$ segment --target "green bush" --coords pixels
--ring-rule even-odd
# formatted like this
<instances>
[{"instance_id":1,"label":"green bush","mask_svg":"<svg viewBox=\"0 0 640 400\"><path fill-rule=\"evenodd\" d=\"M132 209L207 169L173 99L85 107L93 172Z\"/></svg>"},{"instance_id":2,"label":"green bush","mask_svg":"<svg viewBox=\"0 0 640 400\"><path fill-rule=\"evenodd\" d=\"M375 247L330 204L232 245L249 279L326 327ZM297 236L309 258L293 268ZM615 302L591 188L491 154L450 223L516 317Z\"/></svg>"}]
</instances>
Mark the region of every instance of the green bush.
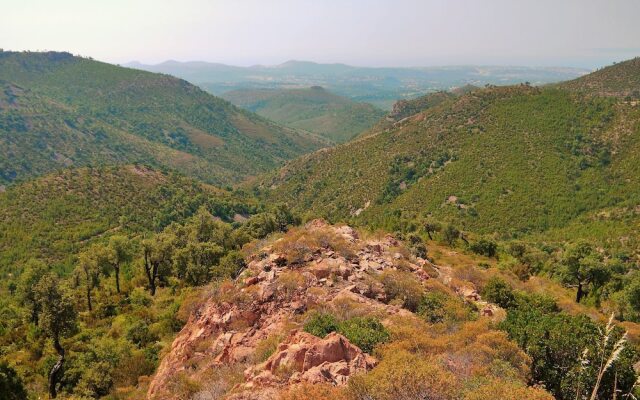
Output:
<instances>
[{"instance_id":1,"label":"green bush","mask_svg":"<svg viewBox=\"0 0 640 400\"><path fill-rule=\"evenodd\" d=\"M149 327L147 324L141 321L138 321L129 329L126 336L128 340L135 344L140 348L142 348L158 340L157 336L150 332Z\"/></svg>"},{"instance_id":2,"label":"green bush","mask_svg":"<svg viewBox=\"0 0 640 400\"><path fill-rule=\"evenodd\" d=\"M236 250L231 251L221 259L218 267L214 269L213 275L217 278L236 278L245 267L246 263L243 256L241 252Z\"/></svg>"},{"instance_id":3,"label":"green bush","mask_svg":"<svg viewBox=\"0 0 640 400\"><path fill-rule=\"evenodd\" d=\"M445 317L445 312L444 308L445 304L445 295L441 293L429 292L423 296L417 309L417 313L430 323L438 323L444 321Z\"/></svg>"},{"instance_id":4,"label":"green bush","mask_svg":"<svg viewBox=\"0 0 640 400\"><path fill-rule=\"evenodd\" d=\"M516 297L510 285L502 279L497 277L492 277L481 291L481 294L485 300L496 304L503 308L508 309L516 305Z\"/></svg>"},{"instance_id":5,"label":"green bush","mask_svg":"<svg viewBox=\"0 0 640 400\"><path fill-rule=\"evenodd\" d=\"M27 394L23 386L22 381L13 368L3 361L0 365L0 400L27 400Z\"/></svg>"},{"instance_id":6,"label":"green bush","mask_svg":"<svg viewBox=\"0 0 640 400\"><path fill-rule=\"evenodd\" d=\"M313 335L323 338L330 333L339 330L337 319L333 315L326 313L314 313L311 317L305 324L303 328L305 332L307 332Z\"/></svg>"},{"instance_id":7,"label":"green bush","mask_svg":"<svg viewBox=\"0 0 640 400\"><path fill-rule=\"evenodd\" d=\"M457 228L452 225L447 225L444 230L443 233L445 242L452 247L458 239L460 238L460 232Z\"/></svg>"},{"instance_id":8,"label":"green bush","mask_svg":"<svg viewBox=\"0 0 640 400\"><path fill-rule=\"evenodd\" d=\"M357 346L364 352L371 353L376 345L388 341L390 337L389 333L386 329L377 319L369 317L357 317L338 322L335 316L325 313L316 313L304 324L304 331L319 337L323 338L333 331L341 334L347 338L351 343Z\"/></svg>"},{"instance_id":9,"label":"green bush","mask_svg":"<svg viewBox=\"0 0 640 400\"><path fill-rule=\"evenodd\" d=\"M582 393L591 393L602 361L608 359L614 345L623 336L623 332L619 327L607 332L585 315L574 316L561 312L549 312L546 302L539 304L526 302L523 298L519 305L508 310L506 319L498 325L532 358L532 380L541 383L559 400L572 400L576 398L576 390L580 388ZM639 356L634 346L627 346L620 353L602 378L598 392L597 399L612 399L614 390L624 393L629 393L635 385L636 377L633 366L637 361Z\"/></svg>"},{"instance_id":10,"label":"green bush","mask_svg":"<svg viewBox=\"0 0 640 400\"><path fill-rule=\"evenodd\" d=\"M369 317L362 318L358 317L346 320L339 324L338 332L345 336L352 343L357 346L366 353L371 353L376 345L388 341L390 337L389 333L386 329L377 319Z\"/></svg>"},{"instance_id":11,"label":"green bush","mask_svg":"<svg viewBox=\"0 0 640 400\"><path fill-rule=\"evenodd\" d=\"M489 239L482 238L474 243L470 244L469 249L473 252L477 254L483 255L487 257L494 257L497 253L497 243Z\"/></svg>"},{"instance_id":12,"label":"green bush","mask_svg":"<svg viewBox=\"0 0 640 400\"><path fill-rule=\"evenodd\" d=\"M534 308L543 312L548 313L555 313L561 311L555 299L548 295L531 293L521 292L516 292L515 295L516 299L516 303L515 307L520 308Z\"/></svg>"}]
</instances>

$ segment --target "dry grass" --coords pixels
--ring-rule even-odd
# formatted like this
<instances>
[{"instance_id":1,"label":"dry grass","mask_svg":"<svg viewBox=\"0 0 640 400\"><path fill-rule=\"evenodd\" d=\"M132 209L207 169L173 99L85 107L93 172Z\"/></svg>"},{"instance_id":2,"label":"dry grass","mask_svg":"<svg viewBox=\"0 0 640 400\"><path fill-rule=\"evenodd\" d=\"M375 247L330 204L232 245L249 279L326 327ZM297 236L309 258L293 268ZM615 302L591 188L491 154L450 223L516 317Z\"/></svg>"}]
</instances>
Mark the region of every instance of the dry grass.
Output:
<instances>
[{"instance_id":1,"label":"dry grass","mask_svg":"<svg viewBox=\"0 0 640 400\"><path fill-rule=\"evenodd\" d=\"M257 124L251 121L242 114L237 114L233 116L232 121L235 126L238 130L244 134L253 138L263 140L269 143L275 143L277 139L273 133L267 129L266 130L266 126Z\"/></svg>"},{"instance_id":2,"label":"dry grass","mask_svg":"<svg viewBox=\"0 0 640 400\"><path fill-rule=\"evenodd\" d=\"M379 278L384 287L385 292L389 300L395 302L411 311L416 311L425 291L423 286L417 279L413 273L403 271L385 270Z\"/></svg>"},{"instance_id":3,"label":"dry grass","mask_svg":"<svg viewBox=\"0 0 640 400\"><path fill-rule=\"evenodd\" d=\"M316 228L312 230L301 228L293 229L274 244L274 251L280 253L284 254L288 264L299 264L303 262L309 261L314 253L323 250L331 250L348 259L355 256L355 250L354 245L348 242L341 236L337 234L330 228Z\"/></svg>"},{"instance_id":4,"label":"dry grass","mask_svg":"<svg viewBox=\"0 0 640 400\"><path fill-rule=\"evenodd\" d=\"M294 295L297 291L306 287L306 279L304 275L298 271L294 270L284 271L278 278L277 281L277 292L289 298Z\"/></svg>"},{"instance_id":5,"label":"dry grass","mask_svg":"<svg viewBox=\"0 0 640 400\"><path fill-rule=\"evenodd\" d=\"M190 140L201 148L206 150L209 149L213 149L224 146L224 141L220 137L214 136L191 126L185 126L183 127L187 132L188 136Z\"/></svg>"},{"instance_id":6,"label":"dry grass","mask_svg":"<svg viewBox=\"0 0 640 400\"><path fill-rule=\"evenodd\" d=\"M250 293L240 291L233 281L228 280L213 283L210 292L210 296L216 304L220 305L225 303L241 305L248 304L252 299Z\"/></svg>"},{"instance_id":7,"label":"dry grass","mask_svg":"<svg viewBox=\"0 0 640 400\"><path fill-rule=\"evenodd\" d=\"M472 390L464 396L464 400L492 400L496 399L505 400L554 400L553 396L547 392L539 388L527 387L521 383L513 382L507 382L496 379L492 379L479 387Z\"/></svg>"},{"instance_id":8,"label":"dry grass","mask_svg":"<svg viewBox=\"0 0 640 400\"><path fill-rule=\"evenodd\" d=\"M206 300L205 291L207 291L203 288L192 288L184 295L177 313L176 318L183 323L186 323L188 319L197 309L203 305Z\"/></svg>"},{"instance_id":9,"label":"dry grass","mask_svg":"<svg viewBox=\"0 0 640 400\"><path fill-rule=\"evenodd\" d=\"M200 379L201 382L199 390L193 394L190 400L217 400L222 398L231 391L234 386L244 382L244 377L243 372L247 367L246 363L220 366L209 370L209 374Z\"/></svg>"},{"instance_id":10,"label":"dry grass","mask_svg":"<svg viewBox=\"0 0 640 400\"><path fill-rule=\"evenodd\" d=\"M525 387L529 378L531 361L527 355L508 339L505 333L493 330L487 321L473 321L460 324L453 330L451 326L431 325L414 317L393 317L388 325L392 335L391 342L381 346L376 354L382 361L370 373L352 378L349 384L349 395L358 400L371 399L382 400L423 398L445 400L471 399L475 400L506 399L553 399L549 394L541 390Z\"/></svg>"},{"instance_id":11,"label":"dry grass","mask_svg":"<svg viewBox=\"0 0 640 400\"><path fill-rule=\"evenodd\" d=\"M311 400L309 399L318 400L347 400L351 397L347 396L345 389L325 384L317 384L304 383L294 386L283 392L281 394L278 400Z\"/></svg>"},{"instance_id":12,"label":"dry grass","mask_svg":"<svg viewBox=\"0 0 640 400\"><path fill-rule=\"evenodd\" d=\"M276 351L278 346L285 336L283 333L277 332L279 333L273 333L258 343L255 350L255 356L256 362L260 363L265 361Z\"/></svg>"}]
</instances>

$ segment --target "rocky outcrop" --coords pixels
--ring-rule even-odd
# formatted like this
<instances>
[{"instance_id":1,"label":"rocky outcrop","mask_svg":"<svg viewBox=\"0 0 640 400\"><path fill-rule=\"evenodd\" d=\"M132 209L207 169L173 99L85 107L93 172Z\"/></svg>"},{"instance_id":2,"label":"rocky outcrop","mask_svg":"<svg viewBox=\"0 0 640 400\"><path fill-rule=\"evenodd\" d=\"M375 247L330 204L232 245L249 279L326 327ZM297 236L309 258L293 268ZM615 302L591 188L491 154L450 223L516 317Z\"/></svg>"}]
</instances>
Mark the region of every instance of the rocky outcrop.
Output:
<instances>
[{"instance_id":1,"label":"rocky outcrop","mask_svg":"<svg viewBox=\"0 0 640 400\"><path fill-rule=\"evenodd\" d=\"M368 371L375 366L376 360L352 344L343 336L334 332L323 339L302 331L294 331L287 339L280 344L276 352L264 363L254 368L248 369L245 375L247 382L244 387L248 388L298 383L305 381L311 383L327 383L337 385L345 384L350 376L354 374Z\"/></svg>"},{"instance_id":2,"label":"rocky outcrop","mask_svg":"<svg viewBox=\"0 0 640 400\"><path fill-rule=\"evenodd\" d=\"M412 315L409 311L387 300L384 288L376 277L387 269L411 270L419 280L425 282L437 274L437 267L426 260L398 252L399 242L391 236L367 240L361 239L356 231L347 226L331 226L320 220L314 220L301 229L297 238L291 233L258 251L236 282L220 284L213 288L208 300L193 313L165 356L150 384L148 392L148 399L175 399L175 384L186 378L196 382L205 382L226 366L245 365L244 382L236 385L228 398L236 400L277 398L278 391L291 385L304 382L344 385L353 374L368 371L377 361L342 336L333 332L323 339L301 331L304 313L313 309L330 309L352 314L380 316L384 325L395 315ZM264 351L268 343L273 350Z\"/></svg>"}]
</instances>

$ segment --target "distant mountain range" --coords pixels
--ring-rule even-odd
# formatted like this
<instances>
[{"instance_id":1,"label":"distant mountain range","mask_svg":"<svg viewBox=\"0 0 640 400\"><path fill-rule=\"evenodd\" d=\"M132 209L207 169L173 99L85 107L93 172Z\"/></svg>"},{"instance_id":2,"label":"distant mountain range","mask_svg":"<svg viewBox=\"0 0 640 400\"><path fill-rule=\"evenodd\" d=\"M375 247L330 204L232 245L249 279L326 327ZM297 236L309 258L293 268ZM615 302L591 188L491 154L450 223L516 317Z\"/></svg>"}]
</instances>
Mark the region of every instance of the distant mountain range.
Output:
<instances>
[{"instance_id":1,"label":"distant mountain range","mask_svg":"<svg viewBox=\"0 0 640 400\"><path fill-rule=\"evenodd\" d=\"M389 110L396 100L416 97L431 91L445 90L469 84L480 86L487 84L503 85L526 82L536 85L573 79L590 72L586 69L554 67L455 66L403 68L388 68L358 67L341 64L321 64L304 61L289 61L279 65L242 67L214 63L168 61L155 65L147 65L136 62L126 64L128 67L169 74L185 79L215 94L220 94L231 90L263 88L299 88L319 85L337 94L359 101L368 102Z\"/></svg>"}]
</instances>

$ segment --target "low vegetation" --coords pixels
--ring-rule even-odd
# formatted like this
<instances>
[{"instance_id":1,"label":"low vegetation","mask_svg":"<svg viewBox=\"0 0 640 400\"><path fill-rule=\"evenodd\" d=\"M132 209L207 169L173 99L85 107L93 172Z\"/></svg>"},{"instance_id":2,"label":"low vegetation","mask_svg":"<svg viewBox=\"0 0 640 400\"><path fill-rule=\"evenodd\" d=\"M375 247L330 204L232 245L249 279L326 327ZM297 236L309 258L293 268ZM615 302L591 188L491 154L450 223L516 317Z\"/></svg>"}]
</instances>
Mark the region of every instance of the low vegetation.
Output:
<instances>
[{"instance_id":1,"label":"low vegetation","mask_svg":"<svg viewBox=\"0 0 640 400\"><path fill-rule=\"evenodd\" d=\"M370 317L365 318L361 317L355 317L339 321L333 314L323 314L319 313L310 317L303 327L305 331L319 337L323 338L328 334L332 332L336 332L341 334L358 347L365 352L372 353L376 346L389 340L389 333L383 325L377 319Z\"/></svg>"}]
</instances>

